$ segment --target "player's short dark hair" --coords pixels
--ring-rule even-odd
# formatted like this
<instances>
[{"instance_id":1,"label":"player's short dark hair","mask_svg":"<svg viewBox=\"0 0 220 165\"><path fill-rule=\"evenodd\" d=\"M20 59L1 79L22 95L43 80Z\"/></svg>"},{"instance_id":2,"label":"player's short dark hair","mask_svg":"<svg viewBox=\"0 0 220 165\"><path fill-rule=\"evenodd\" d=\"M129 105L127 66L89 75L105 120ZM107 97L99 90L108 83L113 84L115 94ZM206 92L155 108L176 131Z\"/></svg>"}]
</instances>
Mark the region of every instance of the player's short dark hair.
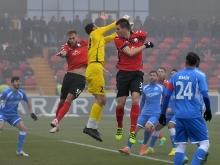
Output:
<instances>
[{"instance_id":1,"label":"player's short dark hair","mask_svg":"<svg viewBox=\"0 0 220 165\"><path fill-rule=\"evenodd\" d=\"M160 69L164 70L165 74L166 73L166 69L164 67L160 67L157 69Z\"/></svg>"},{"instance_id":2,"label":"player's short dark hair","mask_svg":"<svg viewBox=\"0 0 220 165\"><path fill-rule=\"evenodd\" d=\"M71 29L67 31L67 35L76 34L77 36L77 31L75 29Z\"/></svg>"},{"instance_id":3,"label":"player's short dark hair","mask_svg":"<svg viewBox=\"0 0 220 165\"><path fill-rule=\"evenodd\" d=\"M172 71L177 72L179 71L176 69L172 69L171 72L174 72Z\"/></svg>"},{"instance_id":4,"label":"player's short dark hair","mask_svg":"<svg viewBox=\"0 0 220 165\"><path fill-rule=\"evenodd\" d=\"M11 78L11 83L15 83L13 82L21 79L20 78L16 76L15 76Z\"/></svg>"},{"instance_id":5,"label":"player's short dark hair","mask_svg":"<svg viewBox=\"0 0 220 165\"><path fill-rule=\"evenodd\" d=\"M149 72L149 76L151 73L156 73L157 77L158 75L157 71L153 70Z\"/></svg>"},{"instance_id":6,"label":"player's short dark hair","mask_svg":"<svg viewBox=\"0 0 220 165\"><path fill-rule=\"evenodd\" d=\"M127 28L129 31L131 28L129 21L123 18L119 19L116 23L116 25L120 25L121 28Z\"/></svg>"},{"instance_id":7,"label":"player's short dark hair","mask_svg":"<svg viewBox=\"0 0 220 165\"><path fill-rule=\"evenodd\" d=\"M85 30L88 35L93 31L94 23L90 23L85 26Z\"/></svg>"},{"instance_id":8,"label":"player's short dark hair","mask_svg":"<svg viewBox=\"0 0 220 165\"><path fill-rule=\"evenodd\" d=\"M197 54L193 52L189 52L186 57L186 61L189 66L196 66L196 65L198 62L198 55Z\"/></svg>"}]
</instances>

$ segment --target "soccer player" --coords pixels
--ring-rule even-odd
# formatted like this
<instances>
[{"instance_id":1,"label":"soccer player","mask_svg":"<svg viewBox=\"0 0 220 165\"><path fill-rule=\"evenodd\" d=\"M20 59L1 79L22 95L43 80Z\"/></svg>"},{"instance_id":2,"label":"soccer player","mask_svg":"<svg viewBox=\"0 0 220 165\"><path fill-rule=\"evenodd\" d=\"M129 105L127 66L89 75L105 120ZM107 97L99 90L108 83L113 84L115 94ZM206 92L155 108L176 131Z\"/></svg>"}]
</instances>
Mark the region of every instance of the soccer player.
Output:
<instances>
[{"instance_id":1,"label":"soccer player","mask_svg":"<svg viewBox=\"0 0 220 165\"><path fill-rule=\"evenodd\" d=\"M21 156L30 156L22 150L23 148L24 143L26 136L26 128L22 120L18 115L17 113L18 109L18 105L21 100L23 100L26 102L32 118L35 120L35 121L39 119L37 117L33 112L31 104L23 90L19 89L21 84L20 79L19 77L12 77L11 79L12 87L5 90L4 90L0 96L0 101L2 100L3 102L0 113L0 132L1 132L4 126L4 122L8 121L7 122L12 126L13 126L17 127L20 130L18 140L18 146L16 151L16 155Z\"/></svg>"},{"instance_id":2,"label":"soccer player","mask_svg":"<svg viewBox=\"0 0 220 165\"><path fill-rule=\"evenodd\" d=\"M64 77L61 90L60 101L57 108L56 113L56 117L50 124L52 128L49 133L54 133L58 131L59 131L59 124L61 120L65 115L68 111L72 103L72 101L78 97L85 87L86 82L85 77L85 71L88 63L87 50L88 41L86 40L78 40L77 32L72 29L67 31L68 40L66 44L63 45L61 51L56 54L56 56L59 56L66 59L68 65L67 72Z\"/></svg>"},{"instance_id":3,"label":"soccer player","mask_svg":"<svg viewBox=\"0 0 220 165\"><path fill-rule=\"evenodd\" d=\"M163 104L162 111L160 116L159 121L162 125L166 125L166 119L165 114L171 94L174 92L175 98L175 105L176 115L175 113L176 121L176 130L175 143L178 144L174 158L174 164L177 165L181 164L183 160L184 154L189 137L191 143L198 143L200 144L199 148L195 151L191 165L196 165L200 164L209 148L210 145L209 140L207 128L205 123L202 117L200 107L200 92L203 96L203 99L206 107L206 111L205 111L203 116L206 121L210 121L212 117L211 109L210 104L210 99L209 99L207 86L205 78L199 73L195 69L198 62L198 56L193 52L189 52L186 57L185 65L186 67L185 69L173 75L166 90L166 92Z\"/></svg>"},{"instance_id":4,"label":"soccer player","mask_svg":"<svg viewBox=\"0 0 220 165\"><path fill-rule=\"evenodd\" d=\"M101 142L102 142L102 140L100 136L100 134L97 129L102 115L102 112L106 103L106 96L105 83L103 73L103 68L105 64L105 42L109 42L113 40L117 34L115 33L105 37L105 33L115 28L116 26L116 22L113 22L113 23L107 26L102 27L98 28L94 23L87 24L85 28L86 33L89 35L88 54L88 66L86 70L86 79L88 83L88 92L92 93L95 98L95 101L91 108L90 115L86 126L83 131L86 134ZM102 20L106 20L107 18L106 14L101 12L100 17ZM124 16L128 19L131 18L128 16Z\"/></svg>"},{"instance_id":5,"label":"soccer player","mask_svg":"<svg viewBox=\"0 0 220 165\"><path fill-rule=\"evenodd\" d=\"M135 131L135 136L140 129L143 128L145 129L144 139L148 139L150 135L151 130L158 122L159 115L160 115L161 107L160 103L165 90L164 86L159 84L156 82L158 77L158 75L156 71L150 71L149 74L149 80L150 84L143 86L143 95L142 95L140 104L141 114L138 118L138 119ZM127 144L124 148L120 149L119 148L119 152L124 153L127 155L131 154L130 153L130 150L132 146L132 144L128 138L128 140ZM146 149L146 145L147 141L148 140L144 141L140 151L140 155L143 155Z\"/></svg>"},{"instance_id":6,"label":"soccer player","mask_svg":"<svg viewBox=\"0 0 220 165\"><path fill-rule=\"evenodd\" d=\"M170 135L170 137L172 145L172 149L170 153L168 155L174 156L173 155L175 154L176 150L176 145L174 144L175 134L175 102L174 95L172 94L169 104L169 105L166 111L166 124L168 127ZM155 129L153 134L151 138L150 145L146 151L145 154L155 153L154 152L154 146L160 132L160 131L164 126L159 123L156 124ZM179 72L175 69L173 69L170 74L170 76L171 76L177 72Z\"/></svg>"},{"instance_id":7,"label":"soccer player","mask_svg":"<svg viewBox=\"0 0 220 165\"><path fill-rule=\"evenodd\" d=\"M158 76L157 84L158 83L164 85L165 89L166 88L169 82L170 81L166 80L166 69L162 67L161 67L157 70ZM163 134L159 133L159 138L158 136L159 140L159 147L163 147L166 140L166 138L161 135ZM138 140L138 143L143 144L144 140ZM153 130L152 128L151 133L150 137L151 137L154 131L154 128ZM162 100L163 102L163 99Z\"/></svg>"},{"instance_id":8,"label":"soccer player","mask_svg":"<svg viewBox=\"0 0 220 165\"><path fill-rule=\"evenodd\" d=\"M140 113L139 102L142 90L143 77L144 73L142 71L142 51L147 48L151 48L154 46L152 42L144 43L147 35L145 31L140 30L136 31L131 31L129 22L125 19L119 19L116 23L116 32L118 36L114 40L115 44L118 51L118 61L116 66L119 70L116 75L117 89L117 97L116 118L118 125L116 135L116 139L119 140L122 138L123 123L124 109L127 95L128 97L131 91L132 103L130 114L131 125L130 128L130 142L135 144L136 140L135 135L135 130L137 122L137 119Z\"/></svg>"}]
</instances>

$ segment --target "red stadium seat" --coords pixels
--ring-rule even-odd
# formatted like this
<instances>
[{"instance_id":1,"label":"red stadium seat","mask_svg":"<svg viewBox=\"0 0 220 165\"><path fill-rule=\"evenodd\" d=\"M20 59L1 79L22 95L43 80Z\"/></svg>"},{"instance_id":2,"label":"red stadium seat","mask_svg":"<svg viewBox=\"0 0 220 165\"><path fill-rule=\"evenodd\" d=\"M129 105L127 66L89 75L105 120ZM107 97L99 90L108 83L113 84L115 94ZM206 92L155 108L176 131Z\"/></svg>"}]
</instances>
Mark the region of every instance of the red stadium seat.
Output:
<instances>
[{"instance_id":1,"label":"red stadium seat","mask_svg":"<svg viewBox=\"0 0 220 165\"><path fill-rule=\"evenodd\" d=\"M180 50L178 49L172 49L170 53L170 54L174 56L178 56L180 52Z\"/></svg>"},{"instance_id":2,"label":"red stadium seat","mask_svg":"<svg viewBox=\"0 0 220 165\"><path fill-rule=\"evenodd\" d=\"M12 72L12 76L16 76L21 77L22 75L22 74L21 70L13 70Z\"/></svg>"},{"instance_id":3,"label":"red stadium seat","mask_svg":"<svg viewBox=\"0 0 220 165\"><path fill-rule=\"evenodd\" d=\"M9 64L7 63L0 63L0 72L4 67L6 64L7 68L11 68Z\"/></svg>"},{"instance_id":4,"label":"red stadium seat","mask_svg":"<svg viewBox=\"0 0 220 165\"><path fill-rule=\"evenodd\" d=\"M216 70L215 70L213 74L217 77L220 78L220 69Z\"/></svg>"},{"instance_id":5,"label":"red stadium seat","mask_svg":"<svg viewBox=\"0 0 220 165\"><path fill-rule=\"evenodd\" d=\"M25 68L27 64L24 62L23 62L19 64L19 67L21 71Z\"/></svg>"},{"instance_id":6,"label":"red stadium seat","mask_svg":"<svg viewBox=\"0 0 220 165\"><path fill-rule=\"evenodd\" d=\"M25 86L31 86L25 89L28 90L34 90L37 88L35 88L37 85L37 83L35 79L33 78L26 78L25 82Z\"/></svg>"},{"instance_id":7,"label":"red stadium seat","mask_svg":"<svg viewBox=\"0 0 220 165\"><path fill-rule=\"evenodd\" d=\"M160 51L160 49L153 49L152 54L153 55L158 55Z\"/></svg>"},{"instance_id":8,"label":"red stadium seat","mask_svg":"<svg viewBox=\"0 0 220 165\"><path fill-rule=\"evenodd\" d=\"M66 75L66 70L58 70L56 74L57 78L57 82L61 82L59 81L63 80L65 73Z\"/></svg>"},{"instance_id":9,"label":"red stadium seat","mask_svg":"<svg viewBox=\"0 0 220 165\"><path fill-rule=\"evenodd\" d=\"M66 70L67 72L68 65L69 64L65 63L63 65L63 70Z\"/></svg>"},{"instance_id":10,"label":"red stadium seat","mask_svg":"<svg viewBox=\"0 0 220 165\"><path fill-rule=\"evenodd\" d=\"M109 71L114 71L115 69L115 67L110 63L106 63L104 66L105 69Z\"/></svg>"},{"instance_id":11,"label":"red stadium seat","mask_svg":"<svg viewBox=\"0 0 220 165\"><path fill-rule=\"evenodd\" d=\"M148 56L147 59L148 62L152 64L156 63L156 56L155 56L151 55L153 56Z\"/></svg>"},{"instance_id":12,"label":"red stadium seat","mask_svg":"<svg viewBox=\"0 0 220 165\"><path fill-rule=\"evenodd\" d=\"M167 56L167 60L172 63L176 63L176 56L170 55L171 56Z\"/></svg>"},{"instance_id":13,"label":"red stadium seat","mask_svg":"<svg viewBox=\"0 0 220 165\"><path fill-rule=\"evenodd\" d=\"M157 40L155 38L151 37L147 37L146 39L146 43L147 42L151 41L154 45L155 44L157 43Z\"/></svg>"},{"instance_id":14,"label":"red stadium seat","mask_svg":"<svg viewBox=\"0 0 220 165\"><path fill-rule=\"evenodd\" d=\"M11 86L11 78L6 78L5 81L6 79L6 84L9 86Z\"/></svg>"},{"instance_id":15,"label":"red stadium seat","mask_svg":"<svg viewBox=\"0 0 220 165\"><path fill-rule=\"evenodd\" d=\"M152 63L143 63L143 68L144 72L148 72L154 69L152 65L150 64Z\"/></svg>"},{"instance_id":16,"label":"red stadium seat","mask_svg":"<svg viewBox=\"0 0 220 165\"><path fill-rule=\"evenodd\" d=\"M164 62L164 63L161 64L161 67L165 68L169 73L173 68L169 63Z\"/></svg>"},{"instance_id":17,"label":"red stadium seat","mask_svg":"<svg viewBox=\"0 0 220 165\"><path fill-rule=\"evenodd\" d=\"M160 43L159 46L160 49L163 50L168 50L170 48L168 44L166 43Z\"/></svg>"},{"instance_id":18,"label":"red stadium seat","mask_svg":"<svg viewBox=\"0 0 220 165\"><path fill-rule=\"evenodd\" d=\"M180 43L176 46L181 50L187 50L188 48L188 46L184 43Z\"/></svg>"},{"instance_id":19,"label":"red stadium seat","mask_svg":"<svg viewBox=\"0 0 220 165\"><path fill-rule=\"evenodd\" d=\"M212 43L212 41L208 38L205 37L201 38L200 42L202 43L206 43L204 44L208 43Z\"/></svg>"},{"instance_id":20,"label":"red stadium seat","mask_svg":"<svg viewBox=\"0 0 220 165\"><path fill-rule=\"evenodd\" d=\"M201 63L200 62L199 67L203 72L207 72L208 71L211 69L210 66L206 63Z\"/></svg>"},{"instance_id":21,"label":"red stadium seat","mask_svg":"<svg viewBox=\"0 0 220 165\"><path fill-rule=\"evenodd\" d=\"M184 37L182 40L182 42L188 45L189 44L194 43L194 41L189 37Z\"/></svg>"},{"instance_id":22,"label":"red stadium seat","mask_svg":"<svg viewBox=\"0 0 220 165\"><path fill-rule=\"evenodd\" d=\"M211 64L216 61L214 59L212 56L205 56L204 59L205 62L210 65Z\"/></svg>"},{"instance_id":23,"label":"red stadium seat","mask_svg":"<svg viewBox=\"0 0 220 165\"><path fill-rule=\"evenodd\" d=\"M218 89L219 83L220 85L220 80L219 79L215 77L212 77L208 79L208 82L209 88L214 89Z\"/></svg>"},{"instance_id":24,"label":"red stadium seat","mask_svg":"<svg viewBox=\"0 0 220 165\"><path fill-rule=\"evenodd\" d=\"M118 57L115 55L113 55L109 57L109 62L114 65L116 65L116 64L118 61Z\"/></svg>"},{"instance_id":25,"label":"red stadium seat","mask_svg":"<svg viewBox=\"0 0 220 165\"><path fill-rule=\"evenodd\" d=\"M56 56L51 56L50 60L52 63L52 65L56 64L61 62L61 61L60 57Z\"/></svg>"},{"instance_id":26,"label":"red stadium seat","mask_svg":"<svg viewBox=\"0 0 220 165\"><path fill-rule=\"evenodd\" d=\"M176 42L175 41L172 37L167 37L165 38L164 39L164 43L167 43L168 45Z\"/></svg>"}]
</instances>

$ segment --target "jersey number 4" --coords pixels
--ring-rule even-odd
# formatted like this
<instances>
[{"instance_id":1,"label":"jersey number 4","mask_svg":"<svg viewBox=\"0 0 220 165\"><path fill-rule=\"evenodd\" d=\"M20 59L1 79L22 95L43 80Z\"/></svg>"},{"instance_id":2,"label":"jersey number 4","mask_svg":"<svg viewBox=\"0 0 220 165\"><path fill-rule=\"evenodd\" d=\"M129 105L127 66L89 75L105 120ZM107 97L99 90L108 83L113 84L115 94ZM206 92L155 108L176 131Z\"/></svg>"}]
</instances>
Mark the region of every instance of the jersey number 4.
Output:
<instances>
[{"instance_id":1,"label":"jersey number 4","mask_svg":"<svg viewBox=\"0 0 220 165\"><path fill-rule=\"evenodd\" d=\"M191 100L192 94L193 96L192 91L192 82L188 82L185 88L183 82L179 81L177 81L176 84L176 86L180 86L180 89L176 96L176 99L184 99L184 97L188 97L188 100Z\"/></svg>"}]
</instances>

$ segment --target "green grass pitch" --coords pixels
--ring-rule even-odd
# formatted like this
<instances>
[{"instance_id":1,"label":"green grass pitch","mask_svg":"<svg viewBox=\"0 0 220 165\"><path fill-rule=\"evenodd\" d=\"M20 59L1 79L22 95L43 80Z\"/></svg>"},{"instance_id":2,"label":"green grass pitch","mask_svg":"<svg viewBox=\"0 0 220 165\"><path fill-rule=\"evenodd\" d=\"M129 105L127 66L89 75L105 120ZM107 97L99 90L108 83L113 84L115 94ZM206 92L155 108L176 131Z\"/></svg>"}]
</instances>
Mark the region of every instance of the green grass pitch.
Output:
<instances>
[{"instance_id":1,"label":"green grass pitch","mask_svg":"<svg viewBox=\"0 0 220 165\"><path fill-rule=\"evenodd\" d=\"M118 152L118 149L124 147L128 138L129 126L129 117L125 117L124 122L123 138L119 141L115 141L116 124L115 117L109 117L103 116L99 127L99 131L102 135L103 142L98 142L82 132L84 127L87 122L88 117L64 117L60 124L60 131L54 134L49 133L50 128L50 122L54 119L50 117L39 117L39 120L35 122L31 117L22 117L27 129L27 136L23 150L30 155L27 157L16 156L15 152L17 147L18 132L17 128L10 127L6 122L4 128L0 135L0 165L85 165L89 164L100 165L122 165L131 164L164 165L173 164L173 156L167 156L171 149L171 147L168 130L165 128L161 131L163 135L167 140L164 147L159 148L159 141L156 142L154 154L139 156L140 144L134 144L131 150L132 155L127 156ZM216 165L220 163L219 150L220 146L219 129L219 122L220 116L214 116L211 122L207 123L209 131L210 141L210 154L206 165ZM191 162L193 154L197 147L195 144L191 144L189 143L187 147L187 156ZM143 139L143 129L137 134L137 139Z\"/></svg>"}]
</instances>

